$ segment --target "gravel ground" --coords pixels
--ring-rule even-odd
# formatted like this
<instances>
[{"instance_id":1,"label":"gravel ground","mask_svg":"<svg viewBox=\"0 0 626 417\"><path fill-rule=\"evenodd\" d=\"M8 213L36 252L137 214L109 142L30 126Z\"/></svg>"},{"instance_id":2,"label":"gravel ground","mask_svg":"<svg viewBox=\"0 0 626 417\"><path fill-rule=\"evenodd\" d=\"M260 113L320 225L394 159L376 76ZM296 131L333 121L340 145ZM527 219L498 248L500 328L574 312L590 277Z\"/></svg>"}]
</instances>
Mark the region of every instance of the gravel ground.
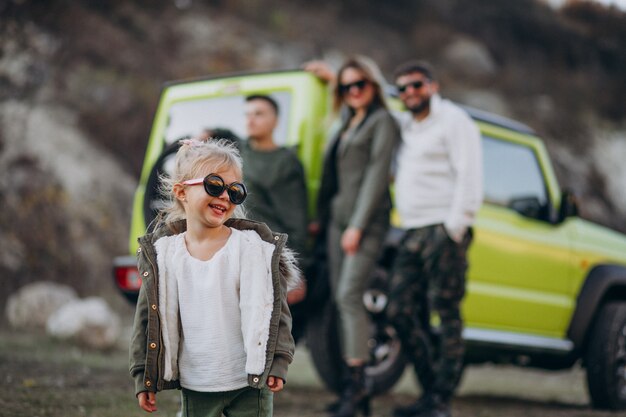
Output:
<instances>
[{"instance_id":1,"label":"gravel ground","mask_svg":"<svg viewBox=\"0 0 626 417\"><path fill-rule=\"evenodd\" d=\"M136 406L127 369L127 355L123 341L118 349L104 353L91 351L69 344L53 340L34 332L17 332L5 329L0 331L0 417L130 417L147 415ZM591 410L588 405L583 371L579 369L563 372L546 372L518 369L511 367L481 366L467 368L458 396L453 405L454 416L491 417L605 417L626 416L626 413L610 413ZM295 361L290 370L289 384L286 389L275 397L275 417L316 417L325 415L324 406L335 399L333 395L324 390L310 364L308 353L304 347L299 347ZM412 373L408 371L392 392L373 399L373 416L379 417L390 416L394 405L408 403L418 391ZM159 411L154 416L176 416L179 405L178 391L171 391L158 394Z\"/></svg>"}]
</instances>

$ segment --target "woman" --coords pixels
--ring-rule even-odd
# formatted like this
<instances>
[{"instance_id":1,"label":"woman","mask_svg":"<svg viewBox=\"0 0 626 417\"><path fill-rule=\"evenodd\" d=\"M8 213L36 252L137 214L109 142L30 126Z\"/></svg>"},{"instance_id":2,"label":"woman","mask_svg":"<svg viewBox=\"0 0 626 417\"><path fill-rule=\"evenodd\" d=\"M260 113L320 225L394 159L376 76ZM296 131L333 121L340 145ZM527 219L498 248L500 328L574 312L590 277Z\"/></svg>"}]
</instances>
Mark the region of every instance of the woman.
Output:
<instances>
[{"instance_id":1,"label":"woman","mask_svg":"<svg viewBox=\"0 0 626 417\"><path fill-rule=\"evenodd\" d=\"M368 317L363 304L362 298L370 273L374 268L388 227L391 202L389 191L390 164L393 151L400 135L394 120L387 110L382 89L383 79L377 66L370 60L364 57L355 57L346 61L338 71L334 88L334 110L343 114L341 128L331 141L325 157L318 206L320 225L326 231L332 293L338 309L343 353L349 372L336 412L335 417L351 417L360 409L365 415L369 415L369 397L364 385L364 367L369 357L368 341L369 335ZM321 63L309 63L306 68L326 81L333 78Z\"/></svg>"}]
</instances>

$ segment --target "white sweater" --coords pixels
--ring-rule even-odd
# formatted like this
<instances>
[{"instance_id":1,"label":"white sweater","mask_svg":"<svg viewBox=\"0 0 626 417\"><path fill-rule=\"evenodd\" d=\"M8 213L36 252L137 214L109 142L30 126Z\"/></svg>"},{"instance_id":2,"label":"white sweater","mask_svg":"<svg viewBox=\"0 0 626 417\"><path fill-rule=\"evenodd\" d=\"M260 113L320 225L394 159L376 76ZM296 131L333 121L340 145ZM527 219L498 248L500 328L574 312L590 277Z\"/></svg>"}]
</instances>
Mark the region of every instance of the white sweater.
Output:
<instances>
[{"instance_id":1,"label":"white sweater","mask_svg":"<svg viewBox=\"0 0 626 417\"><path fill-rule=\"evenodd\" d=\"M159 274L159 310L161 315L166 363L164 377L168 380L180 378L181 386L195 391L210 392L235 390L247 386L247 374L263 374L273 301L271 262L274 246L261 240L256 232L231 229L232 233L225 245L209 261L201 261L191 256L186 247L184 233L159 239L155 244ZM179 322L182 330L179 334Z\"/></svg>"},{"instance_id":2,"label":"white sweater","mask_svg":"<svg viewBox=\"0 0 626 417\"><path fill-rule=\"evenodd\" d=\"M431 112L423 121L416 121L411 113L405 112L394 114L400 126L402 134L402 143L398 153L395 183L395 201L402 228L408 229L443 223L451 238L460 241L468 227L474 222L475 216L482 202L482 156L480 134L478 128L465 111L449 101L435 94L431 100Z\"/></svg>"}]
</instances>

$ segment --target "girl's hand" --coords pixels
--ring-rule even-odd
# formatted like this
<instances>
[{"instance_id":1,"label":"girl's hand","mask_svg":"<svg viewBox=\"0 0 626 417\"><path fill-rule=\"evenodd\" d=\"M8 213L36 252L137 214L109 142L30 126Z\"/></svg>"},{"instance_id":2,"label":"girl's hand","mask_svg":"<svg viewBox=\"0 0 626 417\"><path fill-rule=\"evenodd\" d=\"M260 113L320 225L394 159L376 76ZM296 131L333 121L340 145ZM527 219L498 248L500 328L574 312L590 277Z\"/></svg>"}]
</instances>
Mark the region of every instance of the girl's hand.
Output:
<instances>
[{"instance_id":1,"label":"girl's hand","mask_svg":"<svg viewBox=\"0 0 626 417\"><path fill-rule=\"evenodd\" d=\"M342 236L341 243L342 248L347 255L354 255L358 251L362 234L362 230L352 227L350 227L344 231Z\"/></svg>"},{"instance_id":2,"label":"girl's hand","mask_svg":"<svg viewBox=\"0 0 626 417\"><path fill-rule=\"evenodd\" d=\"M270 375L267 380L267 385L271 391L275 393L280 391L283 389L284 383L283 379L278 377L272 376Z\"/></svg>"},{"instance_id":3,"label":"girl's hand","mask_svg":"<svg viewBox=\"0 0 626 417\"><path fill-rule=\"evenodd\" d=\"M141 408L147 412L152 412L157 411L156 402L156 394L153 392L143 391L145 392L140 392L137 396L140 408Z\"/></svg>"}]
</instances>

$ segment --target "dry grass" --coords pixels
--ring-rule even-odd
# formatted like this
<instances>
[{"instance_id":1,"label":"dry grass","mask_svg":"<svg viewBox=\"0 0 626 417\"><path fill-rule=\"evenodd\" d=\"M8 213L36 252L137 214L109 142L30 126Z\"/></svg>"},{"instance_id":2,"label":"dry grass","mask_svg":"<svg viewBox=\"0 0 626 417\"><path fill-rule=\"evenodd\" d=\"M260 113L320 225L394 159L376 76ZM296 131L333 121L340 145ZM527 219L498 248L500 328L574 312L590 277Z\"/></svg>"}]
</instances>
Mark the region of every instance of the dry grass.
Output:
<instances>
[{"instance_id":1,"label":"dry grass","mask_svg":"<svg viewBox=\"0 0 626 417\"><path fill-rule=\"evenodd\" d=\"M50 339L38 333L9 331L0 329L0 417L135 417L147 415L137 407L132 391L132 384L127 372L127 353L123 346L106 353L89 351ZM595 411L588 408L580 370L553 373L484 366L469 368L458 396L454 404L454 416L493 417L604 417L622 415ZM289 383L286 389L275 398L275 417L316 417L325 415L324 406L335 398L322 388L310 364L306 350L299 347L296 360L291 369ZM404 378L392 393L376 398L373 402L373 415L379 417L390 416L394 405L409 402L416 391L411 373L407 372ZM179 406L178 391L171 391L158 394L159 416L176 416Z\"/></svg>"}]
</instances>

